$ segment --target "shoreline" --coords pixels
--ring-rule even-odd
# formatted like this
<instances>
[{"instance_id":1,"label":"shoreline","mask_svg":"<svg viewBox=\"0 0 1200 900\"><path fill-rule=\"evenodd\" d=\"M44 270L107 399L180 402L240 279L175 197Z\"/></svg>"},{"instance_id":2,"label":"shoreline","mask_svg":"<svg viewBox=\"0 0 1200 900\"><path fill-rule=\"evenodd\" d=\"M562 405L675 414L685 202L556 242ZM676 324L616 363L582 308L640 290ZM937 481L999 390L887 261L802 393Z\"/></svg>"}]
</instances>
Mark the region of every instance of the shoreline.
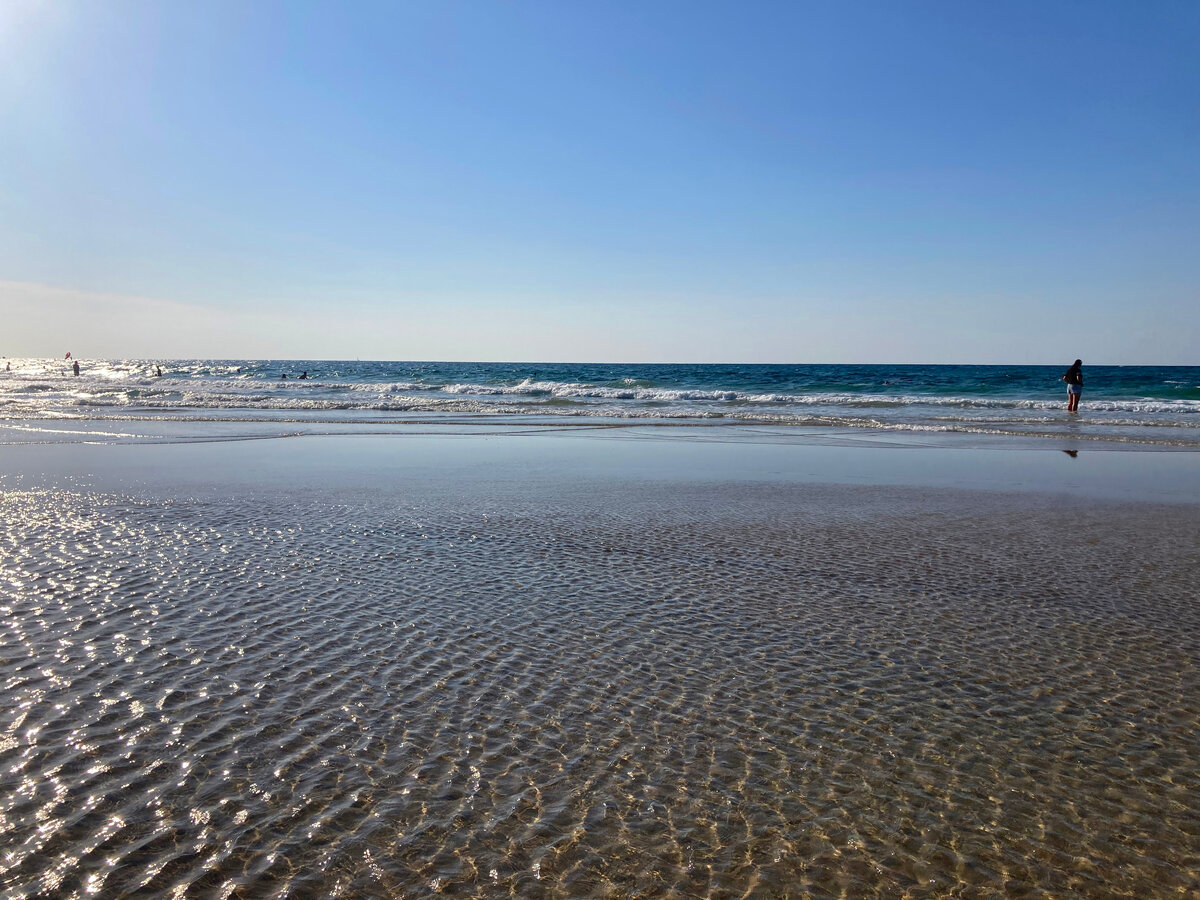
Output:
<instances>
[{"instance_id":1,"label":"shoreline","mask_svg":"<svg viewBox=\"0 0 1200 900\"><path fill-rule=\"evenodd\" d=\"M756 430L769 429L815 435L862 432L885 440L958 441L1074 442L1082 447L1129 446L1200 451L1200 367L1098 367L1078 414L1067 414L1060 372L1037 366L804 366L665 365L324 362L299 363L310 378L285 377L280 365L266 361L176 360L162 377L138 360L100 360L80 378L0 378L0 422L39 418L45 428L129 431L121 440L161 440L160 431L195 440L208 435L186 433L208 422L214 430L245 429L258 434L376 429L527 427ZM37 439L31 422L0 429L0 443Z\"/></svg>"},{"instance_id":2,"label":"shoreline","mask_svg":"<svg viewBox=\"0 0 1200 900\"><path fill-rule=\"evenodd\" d=\"M169 490L186 485L218 491L224 485L283 484L319 477L332 485L370 483L374 478L423 480L433 484L533 477L562 483L615 481L720 483L779 482L1046 494L1094 499L1200 506L1200 454L1108 444L1095 448L1070 441L953 439L830 430L822 434L796 434L792 429L707 426L629 426L563 427L550 423L513 424L452 422L361 431L352 425L338 430L263 432L258 424L229 423L219 430L206 423L200 435L177 423L141 435L71 427L63 429L79 439L0 444L0 490L37 482L49 486L64 478L77 485L84 475L102 491L109 485Z\"/></svg>"},{"instance_id":3,"label":"shoreline","mask_svg":"<svg viewBox=\"0 0 1200 900\"><path fill-rule=\"evenodd\" d=\"M781 440L793 443L823 443L832 440L927 446L995 448L1130 450L1149 452L1200 452L1196 440L1173 440L1091 430L1097 423L1065 416L1053 422L1060 430L1038 430L1032 427L1014 428L861 424L782 423L753 419L572 415L537 413L480 414L447 412L404 415L391 412L317 413L288 410L265 416L261 410L230 410L168 414L108 414L0 418L0 447L17 444L97 441L109 443L156 443L360 434L535 432L600 430L705 435ZM1194 431L1189 425L1157 425L1155 432Z\"/></svg>"}]
</instances>

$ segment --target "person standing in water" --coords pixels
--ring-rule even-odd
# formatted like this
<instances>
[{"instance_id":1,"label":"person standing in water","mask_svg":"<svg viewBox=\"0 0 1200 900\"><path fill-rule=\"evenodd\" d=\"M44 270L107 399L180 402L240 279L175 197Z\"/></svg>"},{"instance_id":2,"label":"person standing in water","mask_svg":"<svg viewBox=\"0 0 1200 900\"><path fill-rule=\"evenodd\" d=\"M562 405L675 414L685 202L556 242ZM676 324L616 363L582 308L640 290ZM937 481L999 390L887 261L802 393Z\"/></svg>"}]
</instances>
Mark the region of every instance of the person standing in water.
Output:
<instances>
[{"instance_id":1,"label":"person standing in water","mask_svg":"<svg viewBox=\"0 0 1200 900\"><path fill-rule=\"evenodd\" d=\"M1068 397L1068 412L1078 412L1078 406L1081 395L1083 383L1081 368L1082 364L1081 360L1077 359L1061 378L1067 383Z\"/></svg>"},{"instance_id":2,"label":"person standing in water","mask_svg":"<svg viewBox=\"0 0 1200 900\"><path fill-rule=\"evenodd\" d=\"M80 376L80 367L77 359L73 364L73 370L74 376Z\"/></svg>"}]
</instances>

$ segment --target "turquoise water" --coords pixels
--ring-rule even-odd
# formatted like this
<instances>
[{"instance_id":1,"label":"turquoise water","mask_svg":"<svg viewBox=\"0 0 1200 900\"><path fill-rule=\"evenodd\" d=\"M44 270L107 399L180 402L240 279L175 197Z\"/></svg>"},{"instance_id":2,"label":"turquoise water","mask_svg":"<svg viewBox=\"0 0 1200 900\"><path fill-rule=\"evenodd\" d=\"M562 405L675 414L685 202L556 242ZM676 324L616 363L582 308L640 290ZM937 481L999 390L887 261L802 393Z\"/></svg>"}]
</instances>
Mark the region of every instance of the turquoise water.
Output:
<instances>
[{"instance_id":1,"label":"turquoise water","mask_svg":"<svg viewBox=\"0 0 1200 900\"><path fill-rule=\"evenodd\" d=\"M147 419L211 417L296 422L464 416L488 419L534 415L574 422L580 419L693 420L785 426L1035 436L1057 436L1178 447L1200 446L1200 367L1084 366L1085 386L1080 415L1067 415L1061 366L460 363L298 360L83 360L79 378L72 375L65 360L12 360L12 371L0 372L0 420L56 418Z\"/></svg>"}]
</instances>

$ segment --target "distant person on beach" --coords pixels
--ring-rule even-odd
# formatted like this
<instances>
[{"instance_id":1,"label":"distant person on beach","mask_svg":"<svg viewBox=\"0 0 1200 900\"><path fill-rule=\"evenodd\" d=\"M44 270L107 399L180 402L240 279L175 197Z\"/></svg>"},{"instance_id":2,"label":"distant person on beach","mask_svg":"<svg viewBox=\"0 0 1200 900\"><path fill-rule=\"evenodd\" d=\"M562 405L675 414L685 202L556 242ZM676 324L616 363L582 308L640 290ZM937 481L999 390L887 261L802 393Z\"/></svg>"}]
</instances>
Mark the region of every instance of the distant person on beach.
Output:
<instances>
[{"instance_id":1,"label":"distant person on beach","mask_svg":"<svg viewBox=\"0 0 1200 900\"><path fill-rule=\"evenodd\" d=\"M1078 358L1071 367L1062 375L1062 380L1067 383L1068 395L1068 412L1077 412L1083 384L1081 368L1082 362Z\"/></svg>"},{"instance_id":2,"label":"distant person on beach","mask_svg":"<svg viewBox=\"0 0 1200 900\"><path fill-rule=\"evenodd\" d=\"M156 364L156 377L162 377L162 371L160 366Z\"/></svg>"},{"instance_id":3,"label":"distant person on beach","mask_svg":"<svg viewBox=\"0 0 1200 900\"><path fill-rule=\"evenodd\" d=\"M73 370L74 376L80 376L80 367L78 361L75 361L73 365Z\"/></svg>"}]
</instances>

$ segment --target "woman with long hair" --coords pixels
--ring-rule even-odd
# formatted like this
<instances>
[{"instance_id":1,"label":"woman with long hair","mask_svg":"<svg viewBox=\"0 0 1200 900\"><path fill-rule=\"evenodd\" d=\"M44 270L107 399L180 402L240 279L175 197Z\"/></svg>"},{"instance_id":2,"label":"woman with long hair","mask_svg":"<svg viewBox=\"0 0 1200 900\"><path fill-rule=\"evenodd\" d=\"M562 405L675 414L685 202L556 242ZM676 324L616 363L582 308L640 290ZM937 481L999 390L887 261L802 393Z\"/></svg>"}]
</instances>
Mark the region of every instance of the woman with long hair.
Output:
<instances>
[{"instance_id":1,"label":"woman with long hair","mask_svg":"<svg viewBox=\"0 0 1200 900\"><path fill-rule=\"evenodd\" d=\"M1068 397L1068 412L1078 412L1078 406L1082 391L1083 381L1081 369L1082 361L1078 358L1071 367L1062 375L1062 380L1067 383Z\"/></svg>"}]
</instances>

